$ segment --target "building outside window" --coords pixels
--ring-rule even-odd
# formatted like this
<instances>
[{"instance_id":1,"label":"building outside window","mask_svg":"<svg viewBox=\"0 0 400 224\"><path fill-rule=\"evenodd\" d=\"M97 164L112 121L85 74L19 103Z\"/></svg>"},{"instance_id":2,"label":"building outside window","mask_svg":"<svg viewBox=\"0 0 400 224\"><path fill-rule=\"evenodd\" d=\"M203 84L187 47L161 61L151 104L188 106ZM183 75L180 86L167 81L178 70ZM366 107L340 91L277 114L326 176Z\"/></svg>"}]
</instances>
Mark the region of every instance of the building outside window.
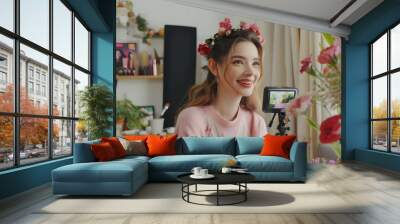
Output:
<instances>
[{"instance_id":1,"label":"building outside window","mask_svg":"<svg viewBox=\"0 0 400 224\"><path fill-rule=\"evenodd\" d=\"M28 84L28 88L29 94L33 94L34 92L34 83L31 81L29 81Z\"/></svg>"},{"instance_id":2,"label":"building outside window","mask_svg":"<svg viewBox=\"0 0 400 224\"><path fill-rule=\"evenodd\" d=\"M81 127L77 128L78 124L79 114L73 112L72 108L59 107L50 115L49 107L56 108L57 99L62 95L63 104L72 105L79 101L78 91L89 85L88 81L91 74L90 66L90 33L86 26L75 16L75 12L65 5L67 2L60 0L39 0L35 1L19 1L18 13L10 12L15 21L19 21L15 29L21 32L17 35L10 35L9 30L0 29L0 83L11 84L16 89L13 80L13 66L20 65L20 74L16 75L20 85L20 92L26 91L28 95L22 95L17 99L9 101L15 102L20 109L18 113L13 110L4 112L4 108L14 108L14 105L3 105L4 102L0 102L0 122L4 131L0 133L0 156L6 159L0 160L0 170L9 169L29 164L36 163L65 156L72 155L74 141L85 140L87 131ZM53 89L47 94L51 76L53 78ZM57 59L52 57L54 52L64 59L56 63ZM76 84L75 92L64 86ZM0 97L4 94L14 95L13 92L0 91ZM42 133L33 138L29 133L33 132ZM73 80L72 70L80 74ZM14 134L14 125L18 125L18 133ZM12 60L15 55L20 59L18 63ZM58 84L61 78L64 82L61 88ZM51 36L49 24L53 24ZM54 105L50 105L50 99L54 99ZM49 47L52 42L53 52ZM38 9L43 13L37 14ZM71 55L75 55L74 61Z\"/></svg>"}]
</instances>

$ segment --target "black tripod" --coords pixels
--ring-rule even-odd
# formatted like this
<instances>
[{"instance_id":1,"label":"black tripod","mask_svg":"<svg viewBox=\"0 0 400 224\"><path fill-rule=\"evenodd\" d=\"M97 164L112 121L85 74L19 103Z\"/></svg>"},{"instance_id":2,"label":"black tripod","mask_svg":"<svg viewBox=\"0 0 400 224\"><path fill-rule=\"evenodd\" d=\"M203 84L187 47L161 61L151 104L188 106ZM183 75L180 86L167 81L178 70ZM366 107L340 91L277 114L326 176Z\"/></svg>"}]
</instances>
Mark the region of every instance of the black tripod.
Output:
<instances>
[{"instance_id":1,"label":"black tripod","mask_svg":"<svg viewBox=\"0 0 400 224\"><path fill-rule=\"evenodd\" d=\"M279 123L277 127L278 133L277 131L276 135L281 136L287 135L286 132L286 131L290 130L290 127L286 127L285 119L286 115L286 113L282 111L278 112L274 112L273 116L271 120L268 125L268 128L271 128L272 126L272 124L275 118L276 114L278 114L278 117Z\"/></svg>"}]
</instances>

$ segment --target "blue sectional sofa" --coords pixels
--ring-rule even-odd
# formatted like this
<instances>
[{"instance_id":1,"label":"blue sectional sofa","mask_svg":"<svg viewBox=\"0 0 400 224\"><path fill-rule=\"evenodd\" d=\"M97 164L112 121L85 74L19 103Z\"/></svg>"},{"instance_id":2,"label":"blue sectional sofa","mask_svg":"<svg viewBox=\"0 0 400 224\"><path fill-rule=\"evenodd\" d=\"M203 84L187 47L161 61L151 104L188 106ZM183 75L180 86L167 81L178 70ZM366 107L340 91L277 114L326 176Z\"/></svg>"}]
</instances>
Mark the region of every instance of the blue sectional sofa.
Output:
<instances>
[{"instance_id":1,"label":"blue sectional sofa","mask_svg":"<svg viewBox=\"0 0 400 224\"><path fill-rule=\"evenodd\" d=\"M99 142L95 141L75 144L74 163L56 169L52 171L53 194L84 195L132 195L146 182L175 181L178 175L189 172L194 167L199 166L208 169L212 172L217 172L231 159L236 160L241 167L246 169L256 177L256 181L265 182L276 181L299 182L305 182L306 178L307 159L306 142L296 142L291 146L290 159L273 156L259 156L260 151L263 145L263 137L238 137L234 138L224 137L185 137L178 140L176 145L177 155L151 157L141 156L128 156L121 159L105 162L96 162L89 145Z\"/></svg>"}]
</instances>

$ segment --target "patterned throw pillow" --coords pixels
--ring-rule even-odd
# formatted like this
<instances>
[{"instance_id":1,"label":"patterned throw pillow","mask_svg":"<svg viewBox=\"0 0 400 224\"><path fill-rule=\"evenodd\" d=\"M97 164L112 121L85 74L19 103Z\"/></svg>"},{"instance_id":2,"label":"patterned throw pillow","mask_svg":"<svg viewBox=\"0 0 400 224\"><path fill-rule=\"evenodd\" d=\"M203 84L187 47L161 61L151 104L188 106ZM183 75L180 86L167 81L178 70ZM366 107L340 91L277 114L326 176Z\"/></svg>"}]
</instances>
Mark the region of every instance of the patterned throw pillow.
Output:
<instances>
[{"instance_id":1,"label":"patterned throw pillow","mask_svg":"<svg viewBox=\"0 0 400 224\"><path fill-rule=\"evenodd\" d=\"M133 155L142 156L146 156L147 154L147 149L144 141L136 140L138 141L127 141L128 143L126 150L127 155Z\"/></svg>"}]
</instances>

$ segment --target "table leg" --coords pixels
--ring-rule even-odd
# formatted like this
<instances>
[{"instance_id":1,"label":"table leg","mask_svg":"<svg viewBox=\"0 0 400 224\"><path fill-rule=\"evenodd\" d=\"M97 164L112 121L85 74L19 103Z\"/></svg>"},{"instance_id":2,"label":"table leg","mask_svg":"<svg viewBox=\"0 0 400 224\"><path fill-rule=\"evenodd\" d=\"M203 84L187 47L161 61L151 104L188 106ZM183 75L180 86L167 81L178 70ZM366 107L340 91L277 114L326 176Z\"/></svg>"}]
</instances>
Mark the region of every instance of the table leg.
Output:
<instances>
[{"instance_id":1,"label":"table leg","mask_svg":"<svg viewBox=\"0 0 400 224\"><path fill-rule=\"evenodd\" d=\"M247 201L247 191L248 193L247 185L247 181L245 184L245 201Z\"/></svg>"},{"instance_id":2,"label":"table leg","mask_svg":"<svg viewBox=\"0 0 400 224\"><path fill-rule=\"evenodd\" d=\"M217 184L217 206L219 206L219 184Z\"/></svg>"}]
</instances>

